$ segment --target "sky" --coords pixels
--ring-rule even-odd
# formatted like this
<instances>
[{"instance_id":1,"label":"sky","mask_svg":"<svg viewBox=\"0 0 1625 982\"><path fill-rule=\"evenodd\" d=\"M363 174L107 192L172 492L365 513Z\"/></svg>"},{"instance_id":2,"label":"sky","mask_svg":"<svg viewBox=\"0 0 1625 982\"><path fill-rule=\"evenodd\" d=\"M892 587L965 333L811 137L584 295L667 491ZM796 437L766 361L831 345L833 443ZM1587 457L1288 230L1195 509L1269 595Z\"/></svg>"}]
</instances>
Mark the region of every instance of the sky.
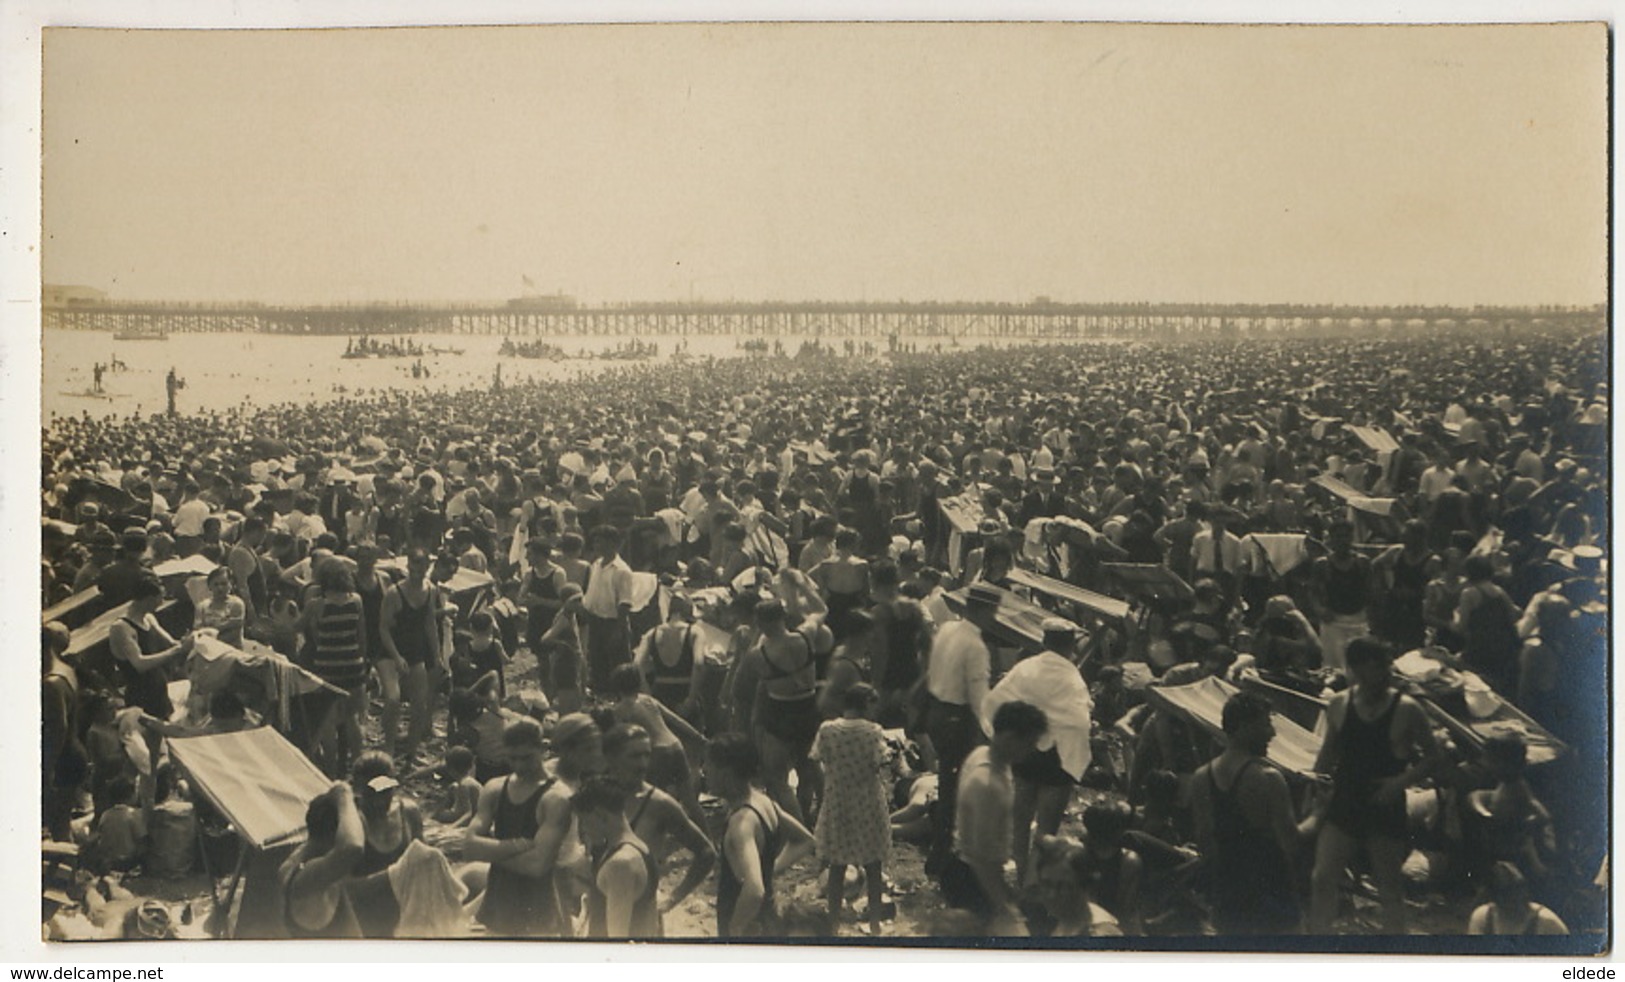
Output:
<instances>
[{"instance_id":1,"label":"sky","mask_svg":"<svg viewBox=\"0 0 1625 982\"><path fill-rule=\"evenodd\" d=\"M1286 28L1050 24L692 25L228 32L48 30L44 41L43 278L131 299L289 303L494 300L559 290L589 303L650 300L903 300L1529 304L1598 304L1607 298L1606 36L1601 26Z\"/></svg>"}]
</instances>

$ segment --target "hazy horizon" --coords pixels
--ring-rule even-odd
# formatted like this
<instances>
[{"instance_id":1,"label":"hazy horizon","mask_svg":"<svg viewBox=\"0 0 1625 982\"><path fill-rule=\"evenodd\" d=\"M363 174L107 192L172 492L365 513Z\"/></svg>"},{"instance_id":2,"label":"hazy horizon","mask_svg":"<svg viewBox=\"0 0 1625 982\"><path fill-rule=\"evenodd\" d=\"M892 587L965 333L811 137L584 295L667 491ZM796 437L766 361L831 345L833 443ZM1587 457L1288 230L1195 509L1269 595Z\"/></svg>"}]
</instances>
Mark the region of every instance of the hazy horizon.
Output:
<instances>
[{"instance_id":1,"label":"hazy horizon","mask_svg":"<svg viewBox=\"0 0 1625 982\"><path fill-rule=\"evenodd\" d=\"M1607 301L1607 34L1602 24L1465 27L1252 27L1077 24L689 24L231 32L47 30L44 46L44 282L95 288L121 300L295 304L489 302L562 291L586 305L683 301L1075 303L1589 306Z\"/></svg>"}]
</instances>

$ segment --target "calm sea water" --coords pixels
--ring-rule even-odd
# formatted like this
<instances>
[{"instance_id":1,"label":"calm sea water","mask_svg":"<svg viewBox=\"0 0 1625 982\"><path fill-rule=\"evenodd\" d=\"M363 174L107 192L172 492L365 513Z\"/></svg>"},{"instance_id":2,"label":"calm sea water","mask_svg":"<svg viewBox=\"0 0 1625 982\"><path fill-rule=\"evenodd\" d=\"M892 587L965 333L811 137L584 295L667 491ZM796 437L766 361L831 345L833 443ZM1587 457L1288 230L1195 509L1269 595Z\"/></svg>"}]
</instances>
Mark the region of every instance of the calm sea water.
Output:
<instances>
[{"instance_id":1,"label":"calm sea water","mask_svg":"<svg viewBox=\"0 0 1625 982\"><path fill-rule=\"evenodd\" d=\"M342 359L346 337L303 337L257 334L173 334L165 341L114 341L110 333L48 329L43 336L42 418L87 413L98 416L162 413L166 407L165 377L172 367L185 383L176 400L181 412L335 398L342 394L362 395L384 389L445 390L489 385L500 361L504 382L563 379L625 363L590 360L549 361L499 357L501 336L419 334L412 337L420 346L463 350L463 355L423 355L429 378L412 379L412 358ZM735 336L688 336L688 353L693 356L741 356ZM601 352L617 344L614 338L564 337L548 339L569 353ZM103 375L104 396L91 396L94 363L108 363L116 355L129 369ZM659 346L658 362L668 362L681 337L656 336L643 339ZM804 338L783 337L786 352L795 353ZM921 351L938 344L942 338L917 338ZM868 339L883 351L884 339ZM842 339L824 338L838 348ZM966 339L966 346L984 342Z\"/></svg>"}]
</instances>

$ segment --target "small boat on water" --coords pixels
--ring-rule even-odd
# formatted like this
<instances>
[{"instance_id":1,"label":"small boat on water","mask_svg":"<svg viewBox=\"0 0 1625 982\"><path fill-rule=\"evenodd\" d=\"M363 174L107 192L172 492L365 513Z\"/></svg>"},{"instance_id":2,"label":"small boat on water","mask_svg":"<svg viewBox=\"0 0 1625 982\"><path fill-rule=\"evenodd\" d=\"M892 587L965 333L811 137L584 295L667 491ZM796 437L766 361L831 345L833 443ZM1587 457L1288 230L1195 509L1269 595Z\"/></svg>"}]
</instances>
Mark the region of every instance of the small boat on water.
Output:
<instances>
[{"instance_id":1,"label":"small boat on water","mask_svg":"<svg viewBox=\"0 0 1625 982\"><path fill-rule=\"evenodd\" d=\"M61 390L58 394L63 397L76 398L87 398L108 401L125 397L124 394L113 394L91 390L71 391Z\"/></svg>"},{"instance_id":2,"label":"small boat on water","mask_svg":"<svg viewBox=\"0 0 1625 982\"><path fill-rule=\"evenodd\" d=\"M120 331L113 334L113 341L165 341L168 337L168 332L161 329L149 331L141 330Z\"/></svg>"},{"instance_id":3,"label":"small boat on water","mask_svg":"<svg viewBox=\"0 0 1625 982\"><path fill-rule=\"evenodd\" d=\"M432 355L460 356L465 353L465 349L457 348L443 348L431 346L426 349L426 353Z\"/></svg>"}]
</instances>

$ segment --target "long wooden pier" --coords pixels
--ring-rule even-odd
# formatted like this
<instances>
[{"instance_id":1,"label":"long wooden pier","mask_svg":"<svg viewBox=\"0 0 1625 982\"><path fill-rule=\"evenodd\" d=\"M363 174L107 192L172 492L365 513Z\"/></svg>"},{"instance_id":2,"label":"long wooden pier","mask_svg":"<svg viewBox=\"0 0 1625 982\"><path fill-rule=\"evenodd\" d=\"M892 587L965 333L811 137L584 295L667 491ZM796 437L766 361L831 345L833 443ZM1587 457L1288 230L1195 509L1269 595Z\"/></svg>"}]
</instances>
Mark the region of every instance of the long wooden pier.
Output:
<instances>
[{"instance_id":1,"label":"long wooden pier","mask_svg":"<svg viewBox=\"0 0 1625 982\"><path fill-rule=\"evenodd\" d=\"M689 335L884 337L890 336L1022 338L1150 338L1367 334L1381 336L1429 335L1443 331L1506 332L1522 329L1605 329L1605 308L1416 308L1106 304L627 304L591 307L570 306L369 304L346 306L288 306L92 301L48 304L41 309L44 328L139 333L226 332L327 335L439 333L529 336L585 336L630 337Z\"/></svg>"}]
</instances>

